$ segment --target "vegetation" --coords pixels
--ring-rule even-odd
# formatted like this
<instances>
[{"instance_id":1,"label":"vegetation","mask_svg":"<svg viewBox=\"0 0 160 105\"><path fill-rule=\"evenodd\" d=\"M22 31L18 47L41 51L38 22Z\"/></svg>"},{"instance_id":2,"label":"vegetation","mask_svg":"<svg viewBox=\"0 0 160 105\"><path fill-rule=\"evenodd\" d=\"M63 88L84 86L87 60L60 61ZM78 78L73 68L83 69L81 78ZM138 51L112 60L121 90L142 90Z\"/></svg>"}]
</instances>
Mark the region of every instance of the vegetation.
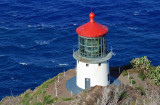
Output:
<instances>
[{"instance_id":1,"label":"vegetation","mask_svg":"<svg viewBox=\"0 0 160 105\"><path fill-rule=\"evenodd\" d=\"M58 98L57 97L52 99L51 100L51 95L48 95L44 96L43 104L49 104L57 102Z\"/></svg>"},{"instance_id":2,"label":"vegetation","mask_svg":"<svg viewBox=\"0 0 160 105\"><path fill-rule=\"evenodd\" d=\"M122 72L122 76L127 76L128 74L126 70L123 70Z\"/></svg>"},{"instance_id":3,"label":"vegetation","mask_svg":"<svg viewBox=\"0 0 160 105\"><path fill-rule=\"evenodd\" d=\"M134 78L132 76L128 78L130 79L130 80Z\"/></svg>"},{"instance_id":4,"label":"vegetation","mask_svg":"<svg viewBox=\"0 0 160 105\"><path fill-rule=\"evenodd\" d=\"M131 105L136 105L136 99L133 99L130 104Z\"/></svg>"},{"instance_id":5,"label":"vegetation","mask_svg":"<svg viewBox=\"0 0 160 105\"><path fill-rule=\"evenodd\" d=\"M30 100L31 101L35 102L32 104L37 105L42 105L47 104L54 103L59 99L57 98L51 98L51 96L50 95L46 95L46 93L45 89L48 88L49 85L55 81L56 78L57 80L58 76L59 75L55 76L55 77L48 80L39 86L33 91L35 92L30 93L26 93L23 95L22 96L22 103L25 105L29 105ZM43 100L42 104L41 102L37 102L37 99L38 95L39 95L42 94ZM60 75L62 75L61 73Z\"/></svg>"},{"instance_id":6,"label":"vegetation","mask_svg":"<svg viewBox=\"0 0 160 105\"><path fill-rule=\"evenodd\" d=\"M136 81L134 80L132 80L132 84L136 84Z\"/></svg>"},{"instance_id":7,"label":"vegetation","mask_svg":"<svg viewBox=\"0 0 160 105\"><path fill-rule=\"evenodd\" d=\"M141 80L145 80L143 79L148 78L152 79L153 83L159 86L160 86L160 66L154 67L155 66L151 65L151 61L149 60L148 59L145 55L144 57L138 58L137 58L134 59L130 62L133 68L137 70L136 71L139 73L138 78L139 76Z\"/></svg>"},{"instance_id":8,"label":"vegetation","mask_svg":"<svg viewBox=\"0 0 160 105\"><path fill-rule=\"evenodd\" d=\"M58 78L58 75L56 76L55 77L48 80L36 88L35 90L28 93L27 92L19 96L22 97L22 102L20 104L26 105L30 105L32 103L34 105L42 105L51 104L57 102L58 100L67 101L72 100L72 98L70 97L64 98L60 98L56 97L52 98L51 95L47 95L46 89L47 89L49 85L53 83L55 80L56 79ZM42 95L42 99L40 103L38 99L39 95ZM59 76L63 75L64 74L60 73Z\"/></svg>"},{"instance_id":9,"label":"vegetation","mask_svg":"<svg viewBox=\"0 0 160 105\"><path fill-rule=\"evenodd\" d=\"M66 98L62 98L63 101L68 101L73 99L70 97Z\"/></svg>"},{"instance_id":10,"label":"vegetation","mask_svg":"<svg viewBox=\"0 0 160 105\"><path fill-rule=\"evenodd\" d=\"M144 74L140 73L139 73L138 77L143 81L145 80L146 76Z\"/></svg>"},{"instance_id":11,"label":"vegetation","mask_svg":"<svg viewBox=\"0 0 160 105\"><path fill-rule=\"evenodd\" d=\"M143 95L146 95L144 88L141 86L137 87L134 87L141 91L142 96Z\"/></svg>"},{"instance_id":12,"label":"vegetation","mask_svg":"<svg viewBox=\"0 0 160 105\"><path fill-rule=\"evenodd\" d=\"M56 76L55 77L48 80L39 86L35 89L36 91L34 94L34 96L36 96L40 94L40 92L41 94L43 89L44 91L44 89L49 87L47 86L54 82L54 80L58 78L58 75Z\"/></svg>"},{"instance_id":13,"label":"vegetation","mask_svg":"<svg viewBox=\"0 0 160 105\"><path fill-rule=\"evenodd\" d=\"M142 74L146 74L149 69L150 71L150 67L153 65L151 65L151 61L149 60L148 59L145 55L144 57L132 59L132 61L130 62L133 68L134 68L139 72L144 73Z\"/></svg>"},{"instance_id":14,"label":"vegetation","mask_svg":"<svg viewBox=\"0 0 160 105\"><path fill-rule=\"evenodd\" d=\"M34 102L33 105L44 105L40 102Z\"/></svg>"},{"instance_id":15,"label":"vegetation","mask_svg":"<svg viewBox=\"0 0 160 105\"><path fill-rule=\"evenodd\" d=\"M42 105L43 104L44 105L45 104L49 104L54 103L58 101L58 100L57 96L56 98L51 98L51 95L46 95L46 91L43 91L42 95L43 99Z\"/></svg>"},{"instance_id":16,"label":"vegetation","mask_svg":"<svg viewBox=\"0 0 160 105\"><path fill-rule=\"evenodd\" d=\"M159 66L155 68L156 69L152 71L151 76L152 81L157 85L160 86L160 66Z\"/></svg>"},{"instance_id":17,"label":"vegetation","mask_svg":"<svg viewBox=\"0 0 160 105\"><path fill-rule=\"evenodd\" d=\"M23 98L22 103L26 105L29 105L29 100L28 99L30 95L29 93L26 93Z\"/></svg>"},{"instance_id":18,"label":"vegetation","mask_svg":"<svg viewBox=\"0 0 160 105\"><path fill-rule=\"evenodd\" d=\"M120 96L120 100L124 98L127 98L127 93L126 92L122 92Z\"/></svg>"},{"instance_id":19,"label":"vegetation","mask_svg":"<svg viewBox=\"0 0 160 105\"><path fill-rule=\"evenodd\" d=\"M132 79L134 79L132 76L130 77L129 78L131 84L136 84L136 81Z\"/></svg>"}]
</instances>

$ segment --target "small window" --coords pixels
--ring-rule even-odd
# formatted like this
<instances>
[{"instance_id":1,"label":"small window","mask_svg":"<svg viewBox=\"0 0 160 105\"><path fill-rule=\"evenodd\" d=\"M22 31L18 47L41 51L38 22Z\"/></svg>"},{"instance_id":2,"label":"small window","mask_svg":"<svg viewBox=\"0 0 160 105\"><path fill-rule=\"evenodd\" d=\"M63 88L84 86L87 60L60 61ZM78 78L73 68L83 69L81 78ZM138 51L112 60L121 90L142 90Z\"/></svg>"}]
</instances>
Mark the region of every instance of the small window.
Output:
<instances>
[{"instance_id":1,"label":"small window","mask_svg":"<svg viewBox=\"0 0 160 105\"><path fill-rule=\"evenodd\" d=\"M99 63L99 66L101 66L101 63Z\"/></svg>"},{"instance_id":2,"label":"small window","mask_svg":"<svg viewBox=\"0 0 160 105\"><path fill-rule=\"evenodd\" d=\"M90 64L86 64L86 67L90 66L88 65Z\"/></svg>"},{"instance_id":3,"label":"small window","mask_svg":"<svg viewBox=\"0 0 160 105\"><path fill-rule=\"evenodd\" d=\"M78 63L79 65L79 60Z\"/></svg>"}]
</instances>

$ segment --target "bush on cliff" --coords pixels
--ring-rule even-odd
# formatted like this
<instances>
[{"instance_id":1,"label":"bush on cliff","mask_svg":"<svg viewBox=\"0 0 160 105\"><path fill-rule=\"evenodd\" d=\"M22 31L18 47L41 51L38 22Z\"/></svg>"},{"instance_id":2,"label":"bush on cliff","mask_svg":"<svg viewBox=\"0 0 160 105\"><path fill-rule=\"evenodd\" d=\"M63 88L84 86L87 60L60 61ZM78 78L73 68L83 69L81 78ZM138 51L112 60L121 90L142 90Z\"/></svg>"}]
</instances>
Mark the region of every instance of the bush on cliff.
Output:
<instances>
[{"instance_id":1,"label":"bush on cliff","mask_svg":"<svg viewBox=\"0 0 160 105\"><path fill-rule=\"evenodd\" d=\"M151 63L150 59L149 61L148 59L145 55L144 57L132 59L132 61L130 62L133 68L136 69L140 74L140 72L144 74L148 73L146 72L149 71L152 66Z\"/></svg>"},{"instance_id":2,"label":"bush on cliff","mask_svg":"<svg viewBox=\"0 0 160 105\"><path fill-rule=\"evenodd\" d=\"M155 68L156 69L152 71L151 76L152 81L157 85L160 86L160 66L158 66Z\"/></svg>"},{"instance_id":3,"label":"bush on cliff","mask_svg":"<svg viewBox=\"0 0 160 105\"><path fill-rule=\"evenodd\" d=\"M126 70L123 70L122 73L123 76L127 76L128 74Z\"/></svg>"},{"instance_id":4,"label":"bush on cliff","mask_svg":"<svg viewBox=\"0 0 160 105\"><path fill-rule=\"evenodd\" d=\"M151 65L151 61L149 60L148 59L145 55L144 57L132 59L132 61L130 62L133 68L137 70L136 71L140 74L138 75L141 79L142 80L146 79L144 78L148 78L152 79L153 83L160 86L160 66L154 67L155 66Z\"/></svg>"},{"instance_id":5,"label":"bush on cliff","mask_svg":"<svg viewBox=\"0 0 160 105\"><path fill-rule=\"evenodd\" d=\"M146 77L144 74L140 73L139 74L138 76L143 82Z\"/></svg>"}]
</instances>

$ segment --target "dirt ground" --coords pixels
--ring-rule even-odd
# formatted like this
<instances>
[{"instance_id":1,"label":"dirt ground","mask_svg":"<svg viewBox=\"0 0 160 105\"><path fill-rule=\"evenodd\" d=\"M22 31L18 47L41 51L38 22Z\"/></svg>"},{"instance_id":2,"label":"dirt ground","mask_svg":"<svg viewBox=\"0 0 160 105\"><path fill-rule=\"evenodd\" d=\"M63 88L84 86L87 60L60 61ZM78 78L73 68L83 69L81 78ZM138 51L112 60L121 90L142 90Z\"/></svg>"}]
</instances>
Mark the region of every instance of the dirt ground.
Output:
<instances>
[{"instance_id":1,"label":"dirt ground","mask_svg":"<svg viewBox=\"0 0 160 105\"><path fill-rule=\"evenodd\" d=\"M66 84L67 80L68 80L74 76L76 75L76 73L75 69L70 69L72 70L69 70L65 72L65 77L63 72L62 75L59 76L59 83L57 78L57 81L56 81L49 85L49 86L46 91L47 93L48 94L52 96L53 97L57 97L63 98L72 97L74 99L76 95L75 95L67 90L66 88ZM71 101L58 101L58 102L53 105L67 105L71 104ZM56 95L55 83L56 83L57 91L57 96Z\"/></svg>"}]
</instances>

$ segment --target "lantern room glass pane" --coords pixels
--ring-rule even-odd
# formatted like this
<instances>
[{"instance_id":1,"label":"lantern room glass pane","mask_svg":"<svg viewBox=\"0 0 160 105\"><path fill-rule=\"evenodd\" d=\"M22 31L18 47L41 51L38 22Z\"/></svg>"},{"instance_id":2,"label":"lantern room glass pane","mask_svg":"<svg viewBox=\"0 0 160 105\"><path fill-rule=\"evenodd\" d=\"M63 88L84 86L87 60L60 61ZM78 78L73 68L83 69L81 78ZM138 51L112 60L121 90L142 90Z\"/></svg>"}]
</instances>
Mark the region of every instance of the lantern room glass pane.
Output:
<instances>
[{"instance_id":1,"label":"lantern room glass pane","mask_svg":"<svg viewBox=\"0 0 160 105\"><path fill-rule=\"evenodd\" d=\"M106 41L106 36L99 37L93 38L88 38L79 36L79 54L84 57L89 58L91 58L104 57L106 53L105 52L106 43L105 39Z\"/></svg>"}]
</instances>

